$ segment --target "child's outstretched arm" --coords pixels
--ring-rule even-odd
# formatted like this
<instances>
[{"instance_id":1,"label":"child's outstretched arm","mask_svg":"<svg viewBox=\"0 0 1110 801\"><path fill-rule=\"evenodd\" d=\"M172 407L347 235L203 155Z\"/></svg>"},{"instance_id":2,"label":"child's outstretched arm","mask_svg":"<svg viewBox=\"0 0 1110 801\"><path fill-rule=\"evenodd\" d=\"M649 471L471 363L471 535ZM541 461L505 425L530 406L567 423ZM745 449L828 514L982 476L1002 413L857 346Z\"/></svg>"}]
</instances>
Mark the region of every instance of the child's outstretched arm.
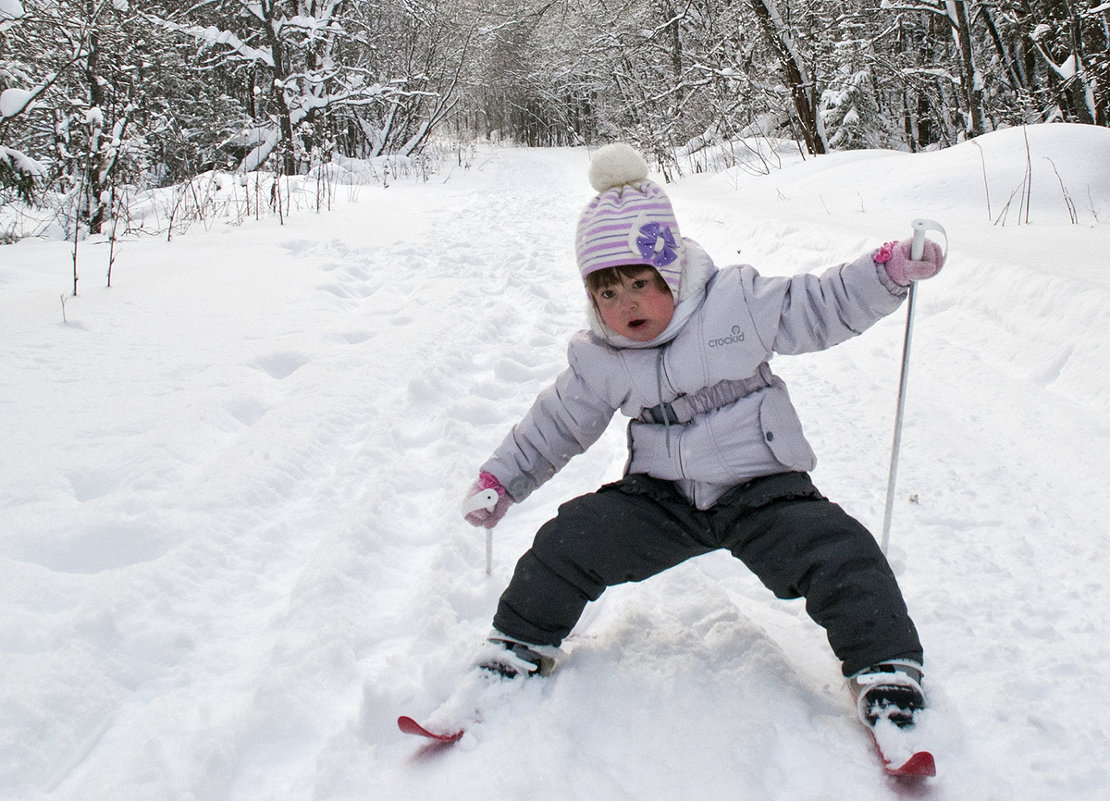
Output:
<instances>
[{"instance_id":1,"label":"child's outstretched arm","mask_svg":"<svg viewBox=\"0 0 1110 801\"><path fill-rule=\"evenodd\" d=\"M541 392L528 412L512 429L490 459L481 467L479 477L467 494L468 499L491 487L499 496L496 506L487 515L485 509L467 513L465 518L474 525L491 528L498 523L512 503L522 501L574 457L587 449L602 435L617 408L599 396L574 368L572 356L572 366L563 372L552 385Z\"/></svg>"},{"instance_id":2,"label":"child's outstretched arm","mask_svg":"<svg viewBox=\"0 0 1110 801\"><path fill-rule=\"evenodd\" d=\"M906 288L911 282L936 275L943 263L943 253L937 244L926 239L922 260L910 259L911 239L888 243L876 251L861 256L854 261L831 268L820 275L802 274L786 278L761 276L751 270L744 276L745 290L760 339L771 350L778 353L793 354L823 350L857 335L900 306L906 295Z\"/></svg>"}]
</instances>

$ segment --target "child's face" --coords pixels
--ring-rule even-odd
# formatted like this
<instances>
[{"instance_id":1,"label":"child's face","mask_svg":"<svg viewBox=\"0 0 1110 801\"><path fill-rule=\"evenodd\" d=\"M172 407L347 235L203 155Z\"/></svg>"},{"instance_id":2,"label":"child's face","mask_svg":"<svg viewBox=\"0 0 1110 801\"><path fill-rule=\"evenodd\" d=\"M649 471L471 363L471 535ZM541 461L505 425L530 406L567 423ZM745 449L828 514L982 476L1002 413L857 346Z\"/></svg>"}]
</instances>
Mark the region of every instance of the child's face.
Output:
<instances>
[{"instance_id":1,"label":"child's face","mask_svg":"<svg viewBox=\"0 0 1110 801\"><path fill-rule=\"evenodd\" d=\"M658 285L652 268L647 267L627 277L620 274L620 283L607 286L591 293L602 320L613 332L638 342L647 342L661 334L670 322L674 312L674 301L671 292L662 290Z\"/></svg>"}]
</instances>

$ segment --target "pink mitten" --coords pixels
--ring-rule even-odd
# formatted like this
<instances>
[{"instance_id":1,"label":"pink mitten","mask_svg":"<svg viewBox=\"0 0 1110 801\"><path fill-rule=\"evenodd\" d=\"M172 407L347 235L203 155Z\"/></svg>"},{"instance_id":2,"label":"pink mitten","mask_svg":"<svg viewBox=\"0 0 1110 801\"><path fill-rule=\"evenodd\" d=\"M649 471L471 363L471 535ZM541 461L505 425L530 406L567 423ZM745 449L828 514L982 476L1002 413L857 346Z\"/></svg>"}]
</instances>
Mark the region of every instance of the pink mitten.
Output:
<instances>
[{"instance_id":1,"label":"pink mitten","mask_svg":"<svg viewBox=\"0 0 1110 801\"><path fill-rule=\"evenodd\" d=\"M497 478L491 474L483 472L469 490L464 505L464 511L465 519L474 526L492 529L503 517L513 501ZM491 509L481 504L480 497L492 491L496 496L496 502Z\"/></svg>"},{"instance_id":2,"label":"pink mitten","mask_svg":"<svg viewBox=\"0 0 1110 801\"><path fill-rule=\"evenodd\" d=\"M944 261L944 255L940 246L926 238L921 261L910 259L912 239L906 239L899 242L887 242L873 256L875 263L883 265L891 280L902 286L909 286L912 282L932 277L941 269Z\"/></svg>"}]
</instances>

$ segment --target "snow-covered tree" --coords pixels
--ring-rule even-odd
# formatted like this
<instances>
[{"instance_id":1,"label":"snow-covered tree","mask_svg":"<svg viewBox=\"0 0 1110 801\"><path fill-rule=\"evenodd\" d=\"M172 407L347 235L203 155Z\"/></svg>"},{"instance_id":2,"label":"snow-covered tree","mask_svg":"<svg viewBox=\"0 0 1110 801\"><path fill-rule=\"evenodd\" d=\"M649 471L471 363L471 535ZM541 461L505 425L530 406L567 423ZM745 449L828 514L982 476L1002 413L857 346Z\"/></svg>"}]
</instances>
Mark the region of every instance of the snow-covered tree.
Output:
<instances>
[{"instance_id":1,"label":"snow-covered tree","mask_svg":"<svg viewBox=\"0 0 1110 801\"><path fill-rule=\"evenodd\" d=\"M1110 4L1087 2L1080 0L1043 0L1033 5L1038 11L1036 23L1028 35L1043 63L1049 98L1054 102L1061 117L1089 124L1106 124L1110 94Z\"/></svg>"},{"instance_id":2,"label":"snow-covered tree","mask_svg":"<svg viewBox=\"0 0 1110 801\"><path fill-rule=\"evenodd\" d=\"M145 169L143 140L135 135L133 124L149 106L148 84L142 79L143 52L153 44L141 34L144 27L130 14L125 0L23 0L17 27L8 27L6 34L4 81L28 99L3 118L0 135L9 154L15 149L24 156L24 164L36 165L35 173L66 198L61 204L92 231L99 231L106 218L112 187Z\"/></svg>"},{"instance_id":3,"label":"snow-covered tree","mask_svg":"<svg viewBox=\"0 0 1110 801\"><path fill-rule=\"evenodd\" d=\"M414 152L457 102L458 82L473 32L449 0L358 2L342 0L215 0L209 3L164 12L160 24L195 41L203 69L249 92L253 124L243 137L253 145L242 161L243 169L253 169L277 153L285 173L299 172L314 149L342 139L365 153Z\"/></svg>"},{"instance_id":4,"label":"snow-covered tree","mask_svg":"<svg viewBox=\"0 0 1110 801\"><path fill-rule=\"evenodd\" d=\"M46 172L44 166L20 150L5 144L6 134L12 121L28 112L41 90L41 86L36 86L34 77L28 73L27 65L5 56L12 50L7 43L11 38L20 36L19 27L25 16L25 11L20 0L0 0L0 191L5 189L14 190L25 202L31 202L35 178Z\"/></svg>"},{"instance_id":5,"label":"snow-covered tree","mask_svg":"<svg viewBox=\"0 0 1110 801\"><path fill-rule=\"evenodd\" d=\"M826 88L821 97L820 108L822 127L826 133L829 147L836 150L860 149L879 146L885 142L884 127L878 121L879 114L876 104L869 71L864 70L846 74L834 87Z\"/></svg>"}]
</instances>

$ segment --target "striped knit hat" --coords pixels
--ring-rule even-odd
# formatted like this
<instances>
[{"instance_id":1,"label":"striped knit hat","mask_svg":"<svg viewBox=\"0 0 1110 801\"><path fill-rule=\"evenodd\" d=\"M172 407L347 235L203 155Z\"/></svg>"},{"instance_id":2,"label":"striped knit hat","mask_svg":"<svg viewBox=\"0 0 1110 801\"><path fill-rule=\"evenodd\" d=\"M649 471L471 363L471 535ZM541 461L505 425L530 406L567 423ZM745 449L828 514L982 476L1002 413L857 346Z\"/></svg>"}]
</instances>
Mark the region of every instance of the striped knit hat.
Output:
<instances>
[{"instance_id":1,"label":"striped knit hat","mask_svg":"<svg viewBox=\"0 0 1110 801\"><path fill-rule=\"evenodd\" d=\"M619 143L604 146L595 153L589 169L589 182L599 194L583 211L577 226L576 255L582 277L601 269L625 265L642 265L656 268L678 299L684 260L684 248L671 204L661 187L647 178L648 168L643 158L627 144Z\"/></svg>"}]
</instances>

